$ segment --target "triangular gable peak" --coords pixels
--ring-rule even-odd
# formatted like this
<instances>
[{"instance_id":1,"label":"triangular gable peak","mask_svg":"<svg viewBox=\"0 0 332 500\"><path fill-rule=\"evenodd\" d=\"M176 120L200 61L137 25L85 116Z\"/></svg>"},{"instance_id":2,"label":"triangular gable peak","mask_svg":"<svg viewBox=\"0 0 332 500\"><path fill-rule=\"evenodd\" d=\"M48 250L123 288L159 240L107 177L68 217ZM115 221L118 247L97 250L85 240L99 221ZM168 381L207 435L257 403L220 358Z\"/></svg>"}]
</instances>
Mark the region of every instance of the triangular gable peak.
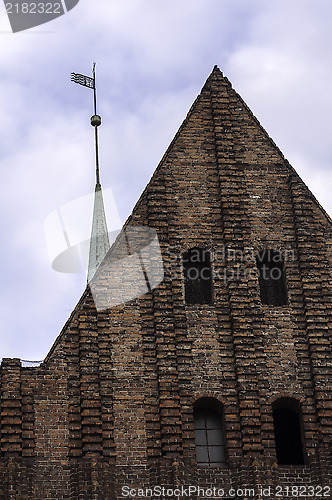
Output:
<instances>
[{"instance_id":1,"label":"triangular gable peak","mask_svg":"<svg viewBox=\"0 0 332 500\"><path fill-rule=\"evenodd\" d=\"M214 150L214 161L221 169L223 164L250 165L254 168L255 164L264 176L266 165L282 165L282 169L301 183L307 194L327 221L331 224L331 219L302 180L294 169L285 158L283 154L241 97L232 87L231 83L223 74L217 66L215 66L171 143L160 162L147 186L143 192L126 224L130 223L137 215L140 205L145 203L147 192L156 188L162 181L165 169L168 169L180 162L183 167L182 174L184 184L188 184L193 181L195 165L202 165L208 155L207 146L209 140Z\"/></svg>"},{"instance_id":2,"label":"triangular gable peak","mask_svg":"<svg viewBox=\"0 0 332 500\"><path fill-rule=\"evenodd\" d=\"M296 243L298 226L303 225L308 233L308 239L314 232L326 247L331 236L331 220L242 99L235 91L219 69L215 67L187 115L124 226L147 226L157 231L166 271L179 254L189 248L203 246L212 250L219 246L237 248L249 248L253 253L263 248L276 248L293 251ZM116 253L116 242L100 267L95 280L100 278L101 288L105 287L108 263ZM77 313L92 299L87 288L76 309ZM63 332L71 325L69 321Z\"/></svg>"}]
</instances>

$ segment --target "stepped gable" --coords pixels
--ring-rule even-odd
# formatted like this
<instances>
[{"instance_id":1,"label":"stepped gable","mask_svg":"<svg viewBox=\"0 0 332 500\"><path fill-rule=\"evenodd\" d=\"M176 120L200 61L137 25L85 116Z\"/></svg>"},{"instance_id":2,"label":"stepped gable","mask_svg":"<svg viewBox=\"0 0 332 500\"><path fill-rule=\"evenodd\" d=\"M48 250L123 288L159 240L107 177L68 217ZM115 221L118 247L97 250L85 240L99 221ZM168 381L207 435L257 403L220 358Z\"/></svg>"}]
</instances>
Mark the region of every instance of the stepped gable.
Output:
<instances>
[{"instance_id":1,"label":"stepped gable","mask_svg":"<svg viewBox=\"0 0 332 500\"><path fill-rule=\"evenodd\" d=\"M257 492L260 484L275 488L298 484L327 487L331 482L332 397L330 336L331 332L331 221L302 181L219 69L215 67L168 149L125 225L125 230L146 226L156 231L163 259L164 280L148 293L108 309L96 310L94 298L108 296L110 274L114 277L114 261L127 255L122 234L112 247L42 365L37 368L21 368L19 360L4 360L1 369L1 421L0 498L9 498L13 489L27 499L86 498L121 499L121 486L196 485L203 487L221 485L225 490L250 486ZM196 464L193 407L198 402L205 402L210 398L222 405L227 463L224 467L200 467ZM296 402L301 409L305 461L304 465L278 467L272 406L283 398ZM183 253L197 247L210 251L213 286L213 303L192 305L186 302L183 272ZM258 253L268 249L278 250L284 259L288 301L279 307L264 304L261 299L256 259ZM130 269L124 280L136 287L136 274Z\"/></svg>"}]
</instances>

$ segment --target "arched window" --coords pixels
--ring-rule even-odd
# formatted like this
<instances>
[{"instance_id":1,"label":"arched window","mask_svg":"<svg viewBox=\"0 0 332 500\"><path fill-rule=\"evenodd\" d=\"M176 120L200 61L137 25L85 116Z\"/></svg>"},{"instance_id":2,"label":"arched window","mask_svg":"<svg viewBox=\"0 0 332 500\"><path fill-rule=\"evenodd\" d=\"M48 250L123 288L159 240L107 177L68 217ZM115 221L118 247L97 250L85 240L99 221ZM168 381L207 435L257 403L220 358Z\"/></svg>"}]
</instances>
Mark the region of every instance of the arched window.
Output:
<instances>
[{"instance_id":1,"label":"arched window","mask_svg":"<svg viewBox=\"0 0 332 500\"><path fill-rule=\"evenodd\" d=\"M206 249L194 248L183 254L183 266L185 285L185 300L187 304L212 304L212 280L210 258L210 253Z\"/></svg>"},{"instance_id":2,"label":"arched window","mask_svg":"<svg viewBox=\"0 0 332 500\"><path fill-rule=\"evenodd\" d=\"M260 293L262 304L268 305L279 306L286 305L288 302L283 258L280 252L272 250L265 250L257 255L256 259L260 286Z\"/></svg>"},{"instance_id":3,"label":"arched window","mask_svg":"<svg viewBox=\"0 0 332 500\"><path fill-rule=\"evenodd\" d=\"M195 441L196 449L196 456L197 464L201 466L214 467L218 467L227 465L223 428L222 416L220 403L212 398L206 398L208 399L201 400L195 405L194 412Z\"/></svg>"},{"instance_id":4,"label":"arched window","mask_svg":"<svg viewBox=\"0 0 332 500\"><path fill-rule=\"evenodd\" d=\"M304 465L304 456L302 438L300 405L295 399L289 398L282 398L275 402L273 406L273 414L275 441L278 465Z\"/></svg>"}]
</instances>

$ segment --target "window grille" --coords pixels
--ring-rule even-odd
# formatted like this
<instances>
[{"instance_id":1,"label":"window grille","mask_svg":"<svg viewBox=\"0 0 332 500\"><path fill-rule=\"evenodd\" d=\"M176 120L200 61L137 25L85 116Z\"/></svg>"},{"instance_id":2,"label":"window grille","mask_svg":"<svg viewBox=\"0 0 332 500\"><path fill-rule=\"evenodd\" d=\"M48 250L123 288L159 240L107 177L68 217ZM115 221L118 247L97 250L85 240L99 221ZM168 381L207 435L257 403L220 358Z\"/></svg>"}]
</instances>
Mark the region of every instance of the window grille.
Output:
<instances>
[{"instance_id":1,"label":"window grille","mask_svg":"<svg viewBox=\"0 0 332 500\"><path fill-rule=\"evenodd\" d=\"M215 467L226 465L226 457L221 415L216 410L205 408L197 408L194 413L195 436L196 452L196 456L197 464L202 466Z\"/></svg>"}]
</instances>

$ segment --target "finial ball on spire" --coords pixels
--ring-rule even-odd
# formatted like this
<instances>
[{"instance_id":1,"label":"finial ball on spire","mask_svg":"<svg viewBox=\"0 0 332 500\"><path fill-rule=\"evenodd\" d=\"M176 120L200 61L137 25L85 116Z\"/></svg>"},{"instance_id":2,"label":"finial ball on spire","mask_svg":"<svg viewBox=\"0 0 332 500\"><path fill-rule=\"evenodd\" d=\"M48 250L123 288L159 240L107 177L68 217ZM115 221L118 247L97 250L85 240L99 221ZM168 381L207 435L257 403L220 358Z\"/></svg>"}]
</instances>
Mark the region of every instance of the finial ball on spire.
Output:
<instances>
[{"instance_id":1,"label":"finial ball on spire","mask_svg":"<svg viewBox=\"0 0 332 500\"><path fill-rule=\"evenodd\" d=\"M101 125L101 118L100 116L95 114L91 118L91 125L95 127L95 126L97 127Z\"/></svg>"}]
</instances>

